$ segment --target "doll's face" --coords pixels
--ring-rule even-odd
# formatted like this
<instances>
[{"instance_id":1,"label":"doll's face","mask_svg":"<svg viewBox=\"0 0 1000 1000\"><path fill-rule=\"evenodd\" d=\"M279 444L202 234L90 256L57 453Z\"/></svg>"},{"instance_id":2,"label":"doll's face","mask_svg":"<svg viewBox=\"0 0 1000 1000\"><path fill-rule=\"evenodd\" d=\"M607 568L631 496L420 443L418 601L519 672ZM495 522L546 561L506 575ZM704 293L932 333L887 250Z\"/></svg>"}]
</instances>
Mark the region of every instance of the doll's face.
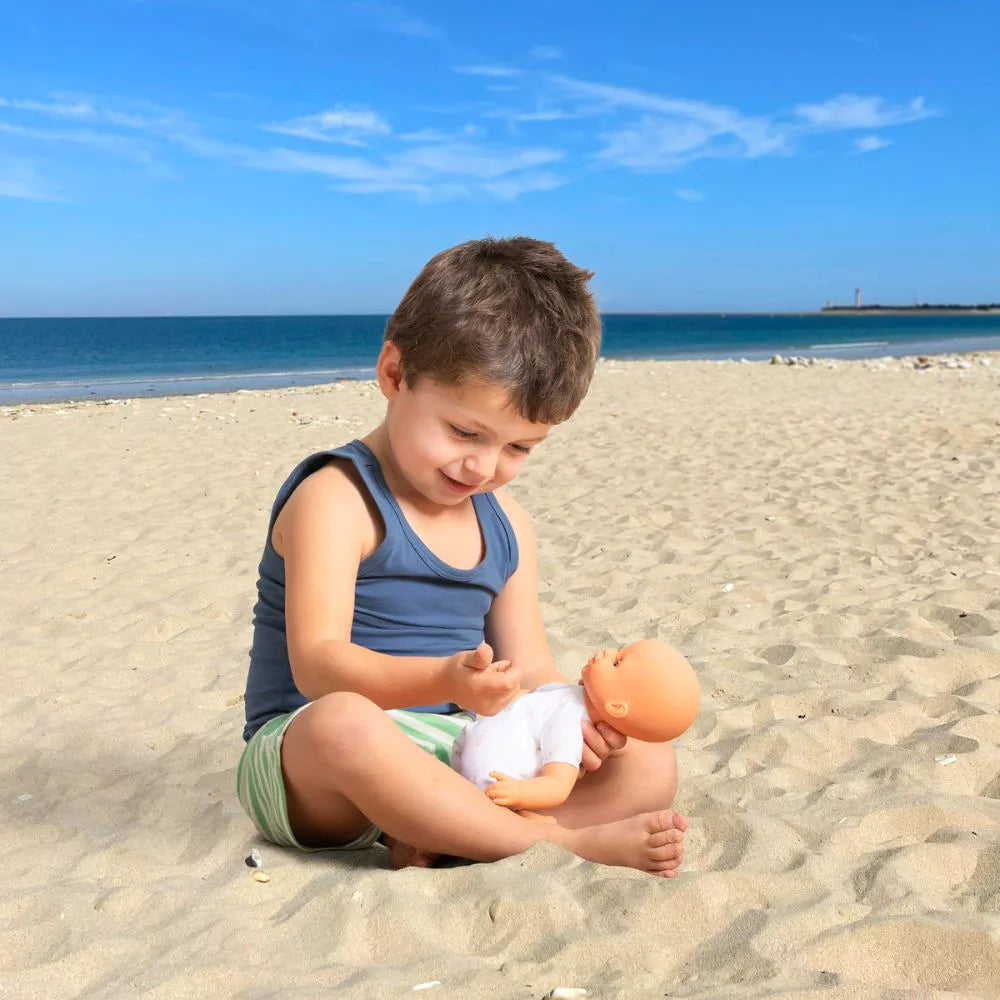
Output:
<instances>
[{"instance_id":1,"label":"doll's face","mask_svg":"<svg viewBox=\"0 0 1000 1000\"><path fill-rule=\"evenodd\" d=\"M697 713L700 699L697 678L687 661L677 650L658 640L643 640L618 649L603 649L590 658L581 673L581 681L586 691L588 712L593 721L605 721L624 734L651 741L674 739L690 725Z\"/></svg>"},{"instance_id":2,"label":"doll's face","mask_svg":"<svg viewBox=\"0 0 1000 1000\"><path fill-rule=\"evenodd\" d=\"M581 671L581 681L593 701L597 704L613 701L631 701L636 682L636 669L635 644L617 649L606 648L595 653Z\"/></svg>"}]
</instances>

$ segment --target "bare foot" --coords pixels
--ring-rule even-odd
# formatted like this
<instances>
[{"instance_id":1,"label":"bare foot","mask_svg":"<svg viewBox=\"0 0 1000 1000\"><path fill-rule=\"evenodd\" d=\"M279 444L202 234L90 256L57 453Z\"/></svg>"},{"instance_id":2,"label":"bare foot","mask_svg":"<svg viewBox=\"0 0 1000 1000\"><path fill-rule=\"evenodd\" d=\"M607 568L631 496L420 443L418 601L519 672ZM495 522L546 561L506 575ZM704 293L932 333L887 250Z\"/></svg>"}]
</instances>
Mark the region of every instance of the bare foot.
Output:
<instances>
[{"instance_id":1,"label":"bare foot","mask_svg":"<svg viewBox=\"0 0 1000 1000\"><path fill-rule=\"evenodd\" d=\"M570 831L571 839L566 845L581 857L603 864L634 868L660 877L671 878L676 876L684 855L684 835L688 824L685 816L666 810L637 815L624 820Z\"/></svg>"},{"instance_id":2,"label":"bare foot","mask_svg":"<svg viewBox=\"0 0 1000 1000\"><path fill-rule=\"evenodd\" d=\"M402 842L384 833L380 839L385 846L389 848L394 869L398 870L408 867L431 868L441 855L423 851Z\"/></svg>"}]
</instances>

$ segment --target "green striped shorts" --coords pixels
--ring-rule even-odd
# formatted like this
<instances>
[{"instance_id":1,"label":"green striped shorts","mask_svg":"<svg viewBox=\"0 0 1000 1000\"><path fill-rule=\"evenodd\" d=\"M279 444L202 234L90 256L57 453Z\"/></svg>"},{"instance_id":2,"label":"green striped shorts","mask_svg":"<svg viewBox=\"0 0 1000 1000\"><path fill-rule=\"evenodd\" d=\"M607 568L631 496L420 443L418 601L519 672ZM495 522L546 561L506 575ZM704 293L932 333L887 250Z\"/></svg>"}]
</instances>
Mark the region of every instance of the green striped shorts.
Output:
<instances>
[{"instance_id":1,"label":"green striped shorts","mask_svg":"<svg viewBox=\"0 0 1000 1000\"><path fill-rule=\"evenodd\" d=\"M251 738L244 749L237 768L236 781L239 801L261 835L274 844L310 851L323 850L359 850L372 847L382 832L374 825L349 843L323 848L304 847L296 840L288 818L286 797L281 765L281 745L286 731L293 718L308 705L293 712L275 717L263 725ZM388 709L387 713L410 740L449 766L452 746L458 735L475 717L467 712L445 715Z\"/></svg>"}]
</instances>

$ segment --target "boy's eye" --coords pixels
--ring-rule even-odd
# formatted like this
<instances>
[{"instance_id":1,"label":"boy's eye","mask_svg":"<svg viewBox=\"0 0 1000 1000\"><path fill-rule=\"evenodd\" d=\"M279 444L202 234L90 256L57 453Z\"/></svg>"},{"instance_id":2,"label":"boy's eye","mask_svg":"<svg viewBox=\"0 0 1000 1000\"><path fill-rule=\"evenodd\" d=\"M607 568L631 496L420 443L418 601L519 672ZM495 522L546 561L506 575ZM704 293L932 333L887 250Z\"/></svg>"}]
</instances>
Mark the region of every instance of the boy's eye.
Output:
<instances>
[{"instance_id":1,"label":"boy's eye","mask_svg":"<svg viewBox=\"0 0 1000 1000\"><path fill-rule=\"evenodd\" d=\"M472 432L458 427L454 425L449 424L450 430L458 437L464 439L470 439L476 436L475 432Z\"/></svg>"},{"instance_id":2,"label":"boy's eye","mask_svg":"<svg viewBox=\"0 0 1000 1000\"><path fill-rule=\"evenodd\" d=\"M516 444L510 445L511 449L519 454L524 455L530 454L531 448L528 446Z\"/></svg>"}]
</instances>

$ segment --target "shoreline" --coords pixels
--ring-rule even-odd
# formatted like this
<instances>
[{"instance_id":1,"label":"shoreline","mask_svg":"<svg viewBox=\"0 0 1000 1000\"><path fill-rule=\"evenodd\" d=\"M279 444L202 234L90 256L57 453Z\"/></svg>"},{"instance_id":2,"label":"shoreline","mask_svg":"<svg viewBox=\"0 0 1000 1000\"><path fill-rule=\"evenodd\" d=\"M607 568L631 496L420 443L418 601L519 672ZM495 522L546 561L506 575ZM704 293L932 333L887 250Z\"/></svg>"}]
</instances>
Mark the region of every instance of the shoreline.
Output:
<instances>
[{"instance_id":1,"label":"shoreline","mask_svg":"<svg viewBox=\"0 0 1000 1000\"><path fill-rule=\"evenodd\" d=\"M358 367L332 370L191 375L144 378L140 377L70 381L65 379L27 383L0 383L0 407L126 399L150 399L302 387L315 387L343 381L370 381L374 376L374 368ZM819 364L889 359L906 363L922 356L935 358L970 357L1000 353L1000 337L956 338L950 341L934 340L900 343L898 352L891 351L892 342L878 341L826 345L769 347L749 351L681 353L675 352L665 356L633 356L601 355L600 363L630 363L652 361L667 363L692 362L721 363L769 363L775 356Z\"/></svg>"},{"instance_id":2,"label":"shoreline","mask_svg":"<svg viewBox=\"0 0 1000 1000\"><path fill-rule=\"evenodd\" d=\"M967 317L972 315L993 316L1000 315L1000 308L993 307L987 308L964 307L952 309L892 307L864 307L856 308L848 306L825 308L805 315L856 316L946 316L952 315Z\"/></svg>"}]
</instances>

